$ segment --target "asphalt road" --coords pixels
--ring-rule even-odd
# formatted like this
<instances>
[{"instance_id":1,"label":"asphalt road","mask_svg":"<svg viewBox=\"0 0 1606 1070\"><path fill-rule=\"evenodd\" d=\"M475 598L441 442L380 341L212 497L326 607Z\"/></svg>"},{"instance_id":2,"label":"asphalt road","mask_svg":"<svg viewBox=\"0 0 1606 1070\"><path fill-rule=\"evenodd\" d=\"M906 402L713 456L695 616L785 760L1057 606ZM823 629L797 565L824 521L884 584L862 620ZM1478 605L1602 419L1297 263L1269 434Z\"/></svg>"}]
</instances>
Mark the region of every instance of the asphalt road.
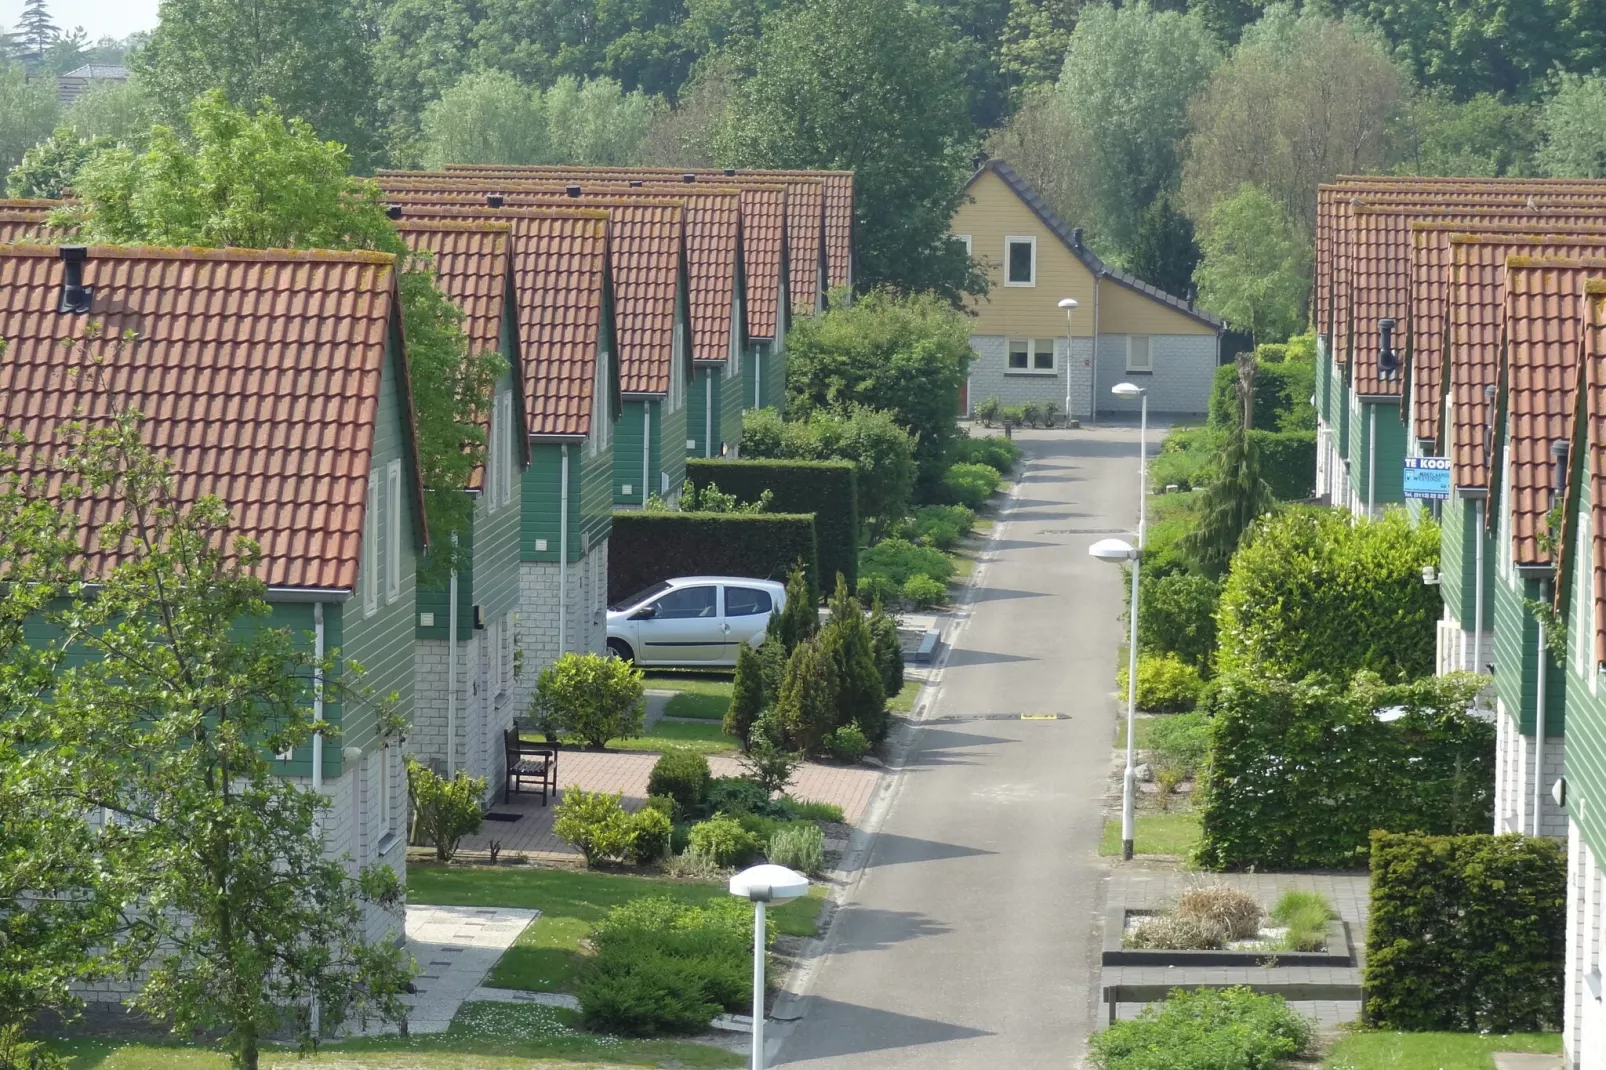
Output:
<instances>
[{"instance_id":1,"label":"asphalt road","mask_svg":"<svg viewBox=\"0 0 1606 1070\"><path fill-rule=\"evenodd\" d=\"M1079 1066L1097 1008L1094 974L1104 871L1096 854L1102 823L1099 806L1110 764L1116 702L1111 696L1123 606L1119 570L1088 557L1090 543L1136 523L1136 428L1026 433L1018 437L1029 458L942 674L940 692L913 736L887 811L861 872L828 933L826 951L806 985L800 1016L778 1039L772 1064L809 1069L1044 1070ZM1065 713L1069 720L980 719L987 714Z\"/></svg>"}]
</instances>

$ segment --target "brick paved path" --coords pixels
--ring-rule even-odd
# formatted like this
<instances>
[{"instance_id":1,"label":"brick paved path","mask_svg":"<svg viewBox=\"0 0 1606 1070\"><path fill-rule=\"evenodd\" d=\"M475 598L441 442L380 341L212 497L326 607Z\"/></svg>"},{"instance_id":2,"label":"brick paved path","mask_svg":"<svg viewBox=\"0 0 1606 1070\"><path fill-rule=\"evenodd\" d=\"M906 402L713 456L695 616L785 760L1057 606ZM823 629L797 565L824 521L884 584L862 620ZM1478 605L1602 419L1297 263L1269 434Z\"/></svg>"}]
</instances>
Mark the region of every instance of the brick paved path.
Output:
<instances>
[{"instance_id":1,"label":"brick paved path","mask_svg":"<svg viewBox=\"0 0 1606 1070\"><path fill-rule=\"evenodd\" d=\"M566 787L577 786L585 790L623 793L625 807L632 810L644 803L649 772L659 756L655 753L564 751L558 757L558 798L544 808L536 795L511 796L507 803L498 803L491 812L518 814L516 822L486 821L481 832L462 841L462 856L467 862L488 854L491 841L499 842L503 860L521 852L533 860L578 861L582 855L552 833L553 809ZM859 822L882 775L880 770L866 767L845 767L807 763L799 768L788 793L798 799L840 805L849 824ZM735 758L724 754L708 758L714 776L738 776L742 772Z\"/></svg>"}]
</instances>

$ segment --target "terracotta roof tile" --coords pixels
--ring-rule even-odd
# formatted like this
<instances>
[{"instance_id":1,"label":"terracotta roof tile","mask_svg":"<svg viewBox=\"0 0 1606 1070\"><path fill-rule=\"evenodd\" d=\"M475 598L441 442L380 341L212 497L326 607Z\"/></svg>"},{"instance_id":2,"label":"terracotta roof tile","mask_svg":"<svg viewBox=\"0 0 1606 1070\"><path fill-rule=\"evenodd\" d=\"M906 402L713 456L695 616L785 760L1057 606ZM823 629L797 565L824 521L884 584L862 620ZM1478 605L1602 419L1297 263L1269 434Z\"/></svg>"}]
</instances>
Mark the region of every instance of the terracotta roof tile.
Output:
<instances>
[{"instance_id":1,"label":"terracotta roof tile","mask_svg":"<svg viewBox=\"0 0 1606 1070\"><path fill-rule=\"evenodd\" d=\"M1594 645L1596 666L1606 665L1606 282L1591 280L1585 284L1580 317L1581 351L1580 378L1585 394L1584 406L1586 462L1583 476L1590 480L1592 531L1589 567L1592 572L1595 627ZM1573 548L1569 544L1562 549L1564 555Z\"/></svg>"},{"instance_id":2,"label":"terracotta roof tile","mask_svg":"<svg viewBox=\"0 0 1606 1070\"><path fill-rule=\"evenodd\" d=\"M1570 253L1585 255L1597 248L1590 236L1558 237L1454 234L1450 237L1452 272L1446 315L1447 390L1454 418L1446 433L1446 451L1453 463L1452 481L1459 486L1487 487L1490 481L1485 456L1485 440L1489 416L1486 387L1498 385L1507 261L1512 256L1556 256Z\"/></svg>"},{"instance_id":3,"label":"terracotta roof tile","mask_svg":"<svg viewBox=\"0 0 1606 1070\"><path fill-rule=\"evenodd\" d=\"M684 237L688 278L693 359L708 362L724 362L729 356L738 253L741 241L741 206L738 192L704 187L697 192L606 189L595 194L583 192L577 199L567 195L563 185L540 183L500 183L495 186L507 206L584 204L607 208L637 202L684 206ZM483 194L469 181L450 176L445 180L381 180L390 201L406 206L436 204L483 205ZM667 369L661 382L667 384Z\"/></svg>"},{"instance_id":4,"label":"terracotta roof tile","mask_svg":"<svg viewBox=\"0 0 1606 1070\"><path fill-rule=\"evenodd\" d=\"M776 339L779 319L782 314L780 306L780 286L783 270L789 270L787 238L787 195L785 186L749 187L741 189L743 260L745 282L746 333L750 338Z\"/></svg>"},{"instance_id":5,"label":"terracotta roof tile","mask_svg":"<svg viewBox=\"0 0 1606 1070\"><path fill-rule=\"evenodd\" d=\"M394 258L381 253L355 253L91 247L84 268L85 283L95 289L89 316L63 315L57 310L64 274L58 248L34 245L0 246L0 333L9 343L0 365L0 424L26 438L22 463L40 465L60 448L57 429L72 418L101 422L111 413L111 395L144 415L144 441L172 466L176 495L183 504L214 494L231 510L235 531L258 542L265 554L258 575L272 587L356 588L362 527L381 380L396 300ZM115 564L119 554L98 542L96 532L112 515L113 501L104 494L83 500L80 514L91 576ZM92 322L110 339L133 331L132 343L91 342L90 351L104 359L104 388L70 372L84 366L85 351L62 343L81 341ZM422 495L415 483L419 515L422 540Z\"/></svg>"},{"instance_id":6,"label":"terracotta roof tile","mask_svg":"<svg viewBox=\"0 0 1606 1070\"><path fill-rule=\"evenodd\" d=\"M45 212L0 210L0 244L11 244L24 241L38 240L47 217Z\"/></svg>"},{"instance_id":7,"label":"terracotta roof tile","mask_svg":"<svg viewBox=\"0 0 1606 1070\"><path fill-rule=\"evenodd\" d=\"M1550 237L1579 236L1579 240L1593 242L1592 234L1606 242L1606 217L1594 224L1560 224L1547 221L1543 233L1538 235L1525 208L1516 222L1496 222L1493 215L1482 221L1415 221L1411 224L1413 245L1410 272L1410 316L1406 329L1413 410L1409 415L1412 436L1433 442L1439 439L1445 380L1443 369L1449 299L1454 277L1451 239L1454 234L1475 234L1492 241L1517 240L1529 245Z\"/></svg>"},{"instance_id":8,"label":"terracotta roof tile","mask_svg":"<svg viewBox=\"0 0 1606 1070\"><path fill-rule=\"evenodd\" d=\"M599 350L612 327L606 317L609 285L609 220L607 211L587 208L490 208L484 205L441 205L409 207L407 214L435 218L504 222L511 225L514 285L518 303L519 344L524 374L524 400L528 433L532 436L586 437L590 432Z\"/></svg>"},{"instance_id":9,"label":"terracotta roof tile","mask_svg":"<svg viewBox=\"0 0 1606 1070\"><path fill-rule=\"evenodd\" d=\"M1501 458L1509 476L1510 494L1499 506L1510 510L1514 564L1551 564L1537 542L1550 506L1553 477L1552 442L1565 437L1574 408L1581 351L1584 283L1606 276L1606 259L1537 259L1513 256L1506 260L1503 337L1506 351L1504 398L1508 427Z\"/></svg>"}]
</instances>

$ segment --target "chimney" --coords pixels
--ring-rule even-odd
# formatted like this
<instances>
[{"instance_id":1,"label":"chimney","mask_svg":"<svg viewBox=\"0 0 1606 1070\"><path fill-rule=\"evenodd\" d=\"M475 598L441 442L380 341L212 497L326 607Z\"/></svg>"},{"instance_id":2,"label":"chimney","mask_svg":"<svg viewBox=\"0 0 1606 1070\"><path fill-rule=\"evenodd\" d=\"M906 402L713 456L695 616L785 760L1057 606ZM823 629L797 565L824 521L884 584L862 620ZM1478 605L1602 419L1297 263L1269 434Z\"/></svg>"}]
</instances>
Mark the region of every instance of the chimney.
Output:
<instances>
[{"instance_id":1,"label":"chimney","mask_svg":"<svg viewBox=\"0 0 1606 1070\"><path fill-rule=\"evenodd\" d=\"M1567 440L1557 439L1552 442L1550 450L1553 461L1553 478L1551 504L1552 509L1557 502L1563 499L1567 489L1569 446Z\"/></svg>"},{"instance_id":2,"label":"chimney","mask_svg":"<svg viewBox=\"0 0 1606 1070\"><path fill-rule=\"evenodd\" d=\"M1074 227L1071 233L1071 241L1074 248L1078 250L1082 249L1083 245L1083 228L1079 227Z\"/></svg>"},{"instance_id":3,"label":"chimney","mask_svg":"<svg viewBox=\"0 0 1606 1070\"><path fill-rule=\"evenodd\" d=\"M735 177L738 173L736 168L732 167L727 167L722 170L723 175L727 177Z\"/></svg>"},{"instance_id":4,"label":"chimney","mask_svg":"<svg viewBox=\"0 0 1606 1070\"><path fill-rule=\"evenodd\" d=\"M696 174L687 172L682 175L682 179L683 183L691 184L696 182Z\"/></svg>"},{"instance_id":5,"label":"chimney","mask_svg":"<svg viewBox=\"0 0 1606 1070\"><path fill-rule=\"evenodd\" d=\"M488 207L499 209L504 206L504 198L502 194L491 193L486 195L486 203Z\"/></svg>"},{"instance_id":6,"label":"chimney","mask_svg":"<svg viewBox=\"0 0 1606 1070\"><path fill-rule=\"evenodd\" d=\"M1380 336L1378 360L1379 378L1390 382L1398 377L1400 366L1399 357L1393 346L1393 332L1396 326L1396 320L1392 318L1383 318L1378 321Z\"/></svg>"},{"instance_id":7,"label":"chimney","mask_svg":"<svg viewBox=\"0 0 1606 1070\"><path fill-rule=\"evenodd\" d=\"M577 198L581 196L581 187L577 184L570 184L565 187L565 194L571 198Z\"/></svg>"},{"instance_id":8,"label":"chimney","mask_svg":"<svg viewBox=\"0 0 1606 1070\"><path fill-rule=\"evenodd\" d=\"M62 314L86 314L90 311L94 289L83 285L83 270L87 255L87 247L82 245L60 246L59 255L64 265L65 273L58 310Z\"/></svg>"},{"instance_id":9,"label":"chimney","mask_svg":"<svg viewBox=\"0 0 1606 1070\"><path fill-rule=\"evenodd\" d=\"M393 220L400 220L403 216L403 207L398 204L391 204L387 206L386 213L388 219Z\"/></svg>"}]
</instances>

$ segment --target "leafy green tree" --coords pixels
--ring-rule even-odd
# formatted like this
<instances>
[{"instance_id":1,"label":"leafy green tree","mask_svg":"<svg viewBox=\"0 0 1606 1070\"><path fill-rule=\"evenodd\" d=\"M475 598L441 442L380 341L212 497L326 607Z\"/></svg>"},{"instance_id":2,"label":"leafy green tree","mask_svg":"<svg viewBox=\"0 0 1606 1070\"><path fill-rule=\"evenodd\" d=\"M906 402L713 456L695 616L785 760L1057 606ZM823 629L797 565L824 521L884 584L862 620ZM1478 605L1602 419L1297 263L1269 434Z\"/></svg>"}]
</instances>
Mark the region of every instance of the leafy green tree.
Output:
<instances>
[{"instance_id":1,"label":"leafy green tree","mask_svg":"<svg viewBox=\"0 0 1606 1070\"><path fill-rule=\"evenodd\" d=\"M1479 94L1461 103L1451 99L1447 92L1422 93L1409 105L1403 125L1414 150L1396 166L1404 174L1490 177L1531 173L1538 135L1536 109L1531 105L1507 102L1489 94Z\"/></svg>"},{"instance_id":2,"label":"leafy green tree","mask_svg":"<svg viewBox=\"0 0 1606 1070\"><path fill-rule=\"evenodd\" d=\"M1187 0L1187 10L1197 16L1205 27L1219 39L1230 44L1237 44L1245 28L1261 18L1270 0Z\"/></svg>"},{"instance_id":3,"label":"leafy green tree","mask_svg":"<svg viewBox=\"0 0 1606 1070\"><path fill-rule=\"evenodd\" d=\"M61 111L55 88L47 78L29 81L21 64L0 63L0 171L8 172L19 163L28 149L48 137L59 121Z\"/></svg>"},{"instance_id":4,"label":"leafy green tree","mask_svg":"<svg viewBox=\"0 0 1606 1070\"><path fill-rule=\"evenodd\" d=\"M421 162L420 121L427 105L441 96L472 70L473 33L479 6L464 0L396 0L384 5L378 17L378 29L371 51L378 108L393 163L400 165Z\"/></svg>"},{"instance_id":5,"label":"leafy green tree","mask_svg":"<svg viewBox=\"0 0 1606 1070\"><path fill-rule=\"evenodd\" d=\"M829 654L817 637L800 642L788 659L774 715L779 719L791 744L803 753L817 753L840 721Z\"/></svg>"},{"instance_id":6,"label":"leafy green tree","mask_svg":"<svg viewBox=\"0 0 1606 1070\"><path fill-rule=\"evenodd\" d=\"M193 100L205 93L220 89L228 101L238 107L252 107L270 97L287 116L306 121L319 136L342 144L360 171L372 167L380 157L381 145L373 74L368 50L354 7L340 0L255 0L247 5L233 0L163 0L160 25L132 63L170 124L177 125L187 118Z\"/></svg>"},{"instance_id":7,"label":"leafy green tree","mask_svg":"<svg viewBox=\"0 0 1606 1070\"><path fill-rule=\"evenodd\" d=\"M1554 93L1541 108L1540 119L1543 141L1537 153L1537 162L1545 174L1558 177L1606 178L1606 75L1579 76L1562 74L1557 77Z\"/></svg>"},{"instance_id":8,"label":"leafy green tree","mask_svg":"<svg viewBox=\"0 0 1606 1070\"><path fill-rule=\"evenodd\" d=\"M447 163L572 164L595 166L629 165L636 161L653 116L653 104L640 92L625 94L617 82L602 77L582 83L566 75L545 91L523 85L509 74L483 70L466 76L425 108L422 120L422 155L427 166L440 166Z\"/></svg>"},{"instance_id":9,"label":"leafy green tree","mask_svg":"<svg viewBox=\"0 0 1606 1070\"><path fill-rule=\"evenodd\" d=\"M774 708L763 711L752 725L747 747L737 758L746 778L760 786L768 794L783 792L793 779L797 767L802 764L804 755L788 746L787 734L780 715Z\"/></svg>"},{"instance_id":10,"label":"leafy green tree","mask_svg":"<svg viewBox=\"0 0 1606 1070\"><path fill-rule=\"evenodd\" d=\"M1214 204L1201 239L1204 256L1194 275L1201 303L1249 332L1257 342L1285 339L1300 327L1309 278L1311 250L1276 202L1263 191L1247 184L1235 195Z\"/></svg>"},{"instance_id":11,"label":"leafy green tree","mask_svg":"<svg viewBox=\"0 0 1606 1070\"><path fill-rule=\"evenodd\" d=\"M1226 571L1245 534L1256 520L1272 510L1277 503L1271 489L1262 477L1258 446L1251 434L1257 365L1252 354L1241 354L1237 362L1237 388L1240 418L1226 433L1216 478L1203 492L1202 511L1197 527L1182 539L1183 550L1195 559L1207 575L1218 576Z\"/></svg>"},{"instance_id":12,"label":"leafy green tree","mask_svg":"<svg viewBox=\"0 0 1606 1070\"><path fill-rule=\"evenodd\" d=\"M901 426L893 413L856 405L845 411L816 409L805 419L787 421L774 409L749 410L744 414L741 453L744 457L804 460L846 460L855 464L858 513L873 540L909 513L917 473L914 455L916 438Z\"/></svg>"},{"instance_id":13,"label":"leafy green tree","mask_svg":"<svg viewBox=\"0 0 1606 1070\"><path fill-rule=\"evenodd\" d=\"M839 573L835 592L829 603L829 617L819 636L819 643L829 658L837 700L838 724L855 723L872 740L880 740L886 733L886 696L880 668L876 661L873 636L861 605Z\"/></svg>"},{"instance_id":14,"label":"leafy green tree","mask_svg":"<svg viewBox=\"0 0 1606 1070\"><path fill-rule=\"evenodd\" d=\"M411 254L391 224L377 186L348 175L348 157L339 145L319 140L305 122L284 119L270 108L253 115L229 105L218 90L199 98L189 116L190 138L160 125L151 131L149 149L141 154L122 146L99 153L76 177L80 203L59 215L93 241L265 248L375 249L397 255L403 319L432 549L426 572L443 574L462 560L454 536L466 533L473 505L462 488L484 456L484 433L478 421L505 363L495 353L468 353L459 311L438 291L428 259Z\"/></svg>"},{"instance_id":15,"label":"leafy green tree","mask_svg":"<svg viewBox=\"0 0 1606 1070\"><path fill-rule=\"evenodd\" d=\"M1193 274L1202 254L1194 238L1194 226L1187 216L1177 209L1172 195L1163 193L1147 206L1140 215L1136 232L1126 256L1126 267L1131 273L1168 293L1179 296L1188 296L1193 286Z\"/></svg>"},{"instance_id":16,"label":"leafy green tree","mask_svg":"<svg viewBox=\"0 0 1606 1070\"><path fill-rule=\"evenodd\" d=\"M753 167L845 169L856 172L855 286L862 291L884 286L910 291L935 290L952 299L986 287L961 247L947 239L948 222L959 203L975 140L965 88L953 77L962 57L954 34L931 9L899 0L806 0L771 16L747 63L752 73L734 92L720 151L730 164Z\"/></svg>"},{"instance_id":17,"label":"leafy green tree","mask_svg":"<svg viewBox=\"0 0 1606 1070\"><path fill-rule=\"evenodd\" d=\"M1059 80L1079 11L1085 6L1085 0L1010 0L1006 21L998 48L999 65L1017 94L1036 86L1051 85Z\"/></svg>"},{"instance_id":18,"label":"leafy green tree","mask_svg":"<svg viewBox=\"0 0 1606 1070\"><path fill-rule=\"evenodd\" d=\"M121 974L144 979L130 1005L187 1036L199 1030L218 1037L236 1065L255 1070L261 1040L282 1032L311 1047L307 1008L316 999L327 1029L351 1016L399 1019L405 1011L398 998L411 973L395 941L372 945L364 939L363 904L398 910L403 892L395 869L375 865L349 875L346 862L328 853L318 827L329 804L323 793L277 774L271 755L308 744L314 730L314 679L352 705L369 702L333 658L315 661L291 631L269 627L264 585L252 575L262 556L254 543L230 537L228 512L213 498L178 506L168 467L142 447L138 415L126 412L98 429L68 429L72 452L62 468L70 484L115 497L121 512L97 532L101 544L124 547L124 560L95 577L94 593L75 585L66 604L47 613L61 650L73 652L54 674L48 695L11 726L34 760L6 779L24 795L71 802L84 826L97 814L116 830L103 836L116 852L104 863L137 890L119 905L125 921L107 954ZM403 728L389 701L372 701L382 739Z\"/></svg>"},{"instance_id":19,"label":"leafy green tree","mask_svg":"<svg viewBox=\"0 0 1606 1070\"><path fill-rule=\"evenodd\" d=\"M785 604L780 612L772 615L768 630L769 636L779 643L788 658L800 644L812 638L818 630L819 622L815 596L802 567L793 567L789 573L786 585Z\"/></svg>"},{"instance_id":20,"label":"leafy green tree","mask_svg":"<svg viewBox=\"0 0 1606 1070\"><path fill-rule=\"evenodd\" d=\"M847 307L839 305L814 318L799 321L790 333L787 375L789 410L795 420L821 410L848 410L855 405L887 411L913 436L919 491L930 493L939 487L950 446L957 434L958 397L972 358L969 320L935 295L899 297L883 292L869 292Z\"/></svg>"},{"instance_id":21,"label":"leafy green tree","mask_svg":"<svg viewBox=\"0 0 1606 1070\"><path fill-rule=\"evenodd\" d=\"M986 129L996 125L1009 111L1008 75L1002 65L1002 40L1011 12L1011 0L926 0L926 4L948 25L959 45L959 75L963 79L969 100L972 124L980 129Z\"/></svg>"},{"instance_id":22,"label":"leafy green tree","mask_svg":"<svg viewBox=\"0 0 1606 1070\"><path fill-rule=\"evenodd\" d=\"M634 737L641 733L644 719L644 686L642 672L628 661L608 655L568 652L540 672L535 691L542 705L556 712L558 724L563 730L581 737L593 750L604 750L609 739Z\"/></svg>"},{"instance_id":23,"label":"leafy green tree","mask_svg":"<svg viewBox=\"0 0 1606 1070\"><path fill-rule=\"evenodd\" d=\"M1433 672L1436 620L1441 610L1438 591L1421 583L1422 567L1438 564L1439 536L1437 525L1427 522L1412 523L1401 510L1391 510L1378 520L1354 519L1342 510L1290 507L1258 523L1235 558L1224 585L1218 619L1220 642L1216 665L1221 672L1238 671L1298 680L1318 671L1340 681L1365 668L1390 681L1410 680Z\"/></svg>"},{"instance_id":24,"label":"leafy green tree","mask_svg":"<svg viewBox=\"0 0 1606 1070\"><path fill-rule=\"evenodd\" d=\"M106 82L92 86L73 103L64 116L65 124L71 127L79 137L89 139L106 138L127 144L136 149L144 149L150 128L156 122L157 108L141 79L136 76L125 82Z\"/></svg>"},{"instance_id":25,"label":"leafy green tree","mask_svg":"<svg viewBox=\"0 0 1606 1070\"><path fill-rule=\"evenodd\" d=\"M1189 664L1207 672L1213 660L1216 644L1216 611L1220 596L1220 582L1207 576L1180 571L1160 572L1150 571L1146 564L1140 580L1142 587L1138 625L1139 650L1157 653L1173 653Z\"/></svg>"},{"instance_id":26,"label":"leafy green tree","mask_svg":"<svg viewBox=\"0 0 1606 1070\"><path fill-rule=\"evenodd\" d=\"M58 127L50 138L36 145L25 153L22 160L7 176L6 188L9 196L23 198L59 198L72 189L77 173L95 154L114 145L110 139L102 138L91 140L80 137L69 127Z\"/></svg>"}]
</instances>

